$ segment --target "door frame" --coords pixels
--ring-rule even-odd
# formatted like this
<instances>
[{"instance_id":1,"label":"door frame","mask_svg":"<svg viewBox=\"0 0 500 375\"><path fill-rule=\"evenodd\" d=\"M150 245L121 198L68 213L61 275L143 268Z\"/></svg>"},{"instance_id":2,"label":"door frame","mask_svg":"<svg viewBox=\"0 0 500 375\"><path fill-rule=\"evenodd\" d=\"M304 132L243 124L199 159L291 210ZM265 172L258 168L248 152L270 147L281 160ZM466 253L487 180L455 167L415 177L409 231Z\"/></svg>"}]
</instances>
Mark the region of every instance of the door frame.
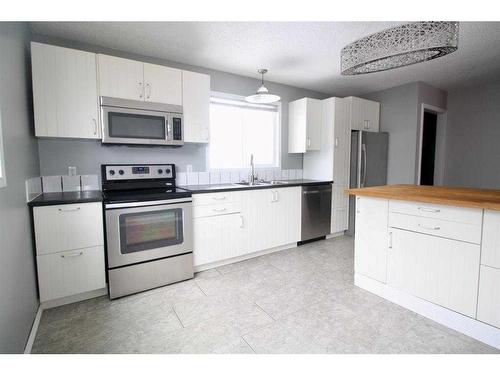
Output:
<instances>
[{"instance_id":1,"label":"door frame","mask_svg":"<svg viewBox=\"0 0 500 375\"><path fill-rule=\"evenodd\" d=\"M418 146L417 159L417 179L416 184L420 186L421 176L421 165L422 151L423 135L424 117L424 113L427 112L435 113L437 116L437 122L436 127L440 125L445 127L446 131L447 119L447 110L430 104L422 103L420 110L420 119L418 129L418 141L417 148ZM444 159L440 167L441 171L444 167ZM442 175L439 182L438 180L438 184L443 182ZM442 149L444 146L444 141L441 145ZM435 155L438 153L436 151Z\"/></svg>"}]
</instances>

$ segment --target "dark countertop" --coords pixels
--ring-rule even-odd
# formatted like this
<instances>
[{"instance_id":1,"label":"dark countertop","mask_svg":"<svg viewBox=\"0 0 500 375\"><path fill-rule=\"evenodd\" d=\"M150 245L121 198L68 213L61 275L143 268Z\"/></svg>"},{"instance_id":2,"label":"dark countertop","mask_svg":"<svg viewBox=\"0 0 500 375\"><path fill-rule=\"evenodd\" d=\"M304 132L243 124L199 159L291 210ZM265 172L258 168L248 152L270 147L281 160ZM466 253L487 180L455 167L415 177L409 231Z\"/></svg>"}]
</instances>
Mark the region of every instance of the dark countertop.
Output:
<instances>
[{"instance_id":1,"label":"dark countertop","mask_svg":"<svg viewBox=\"0 0 500 375\"><path fill-rule=\"evenodd\" d=\"M245 190L268 189L274 189L281 188L298 186L319 185L325 185L333 183L333 181L326 181L303 179L298 179L292 180L283 181L283 184L269 185L263 185L251 186L239 185L235 183L215 184L190 185L178 186L180 188L185 190L190 191L194 194L219 192L226 191L238 191Z\"/></svg>"},{"instance_id":2,"label":"dark countertop","mask_svg":"<svg viewBox=\"0 0 500 375\"><path fill-rule=\"evenodd\" d=\"M88 190L90 191L65 192L43 193L32 200L28 202L28 206L32 207L41 206L46 206L64 204L75 204L79 203L100 202L103 200L102 191L98 190Z\"/></svg>"}]
</instances>

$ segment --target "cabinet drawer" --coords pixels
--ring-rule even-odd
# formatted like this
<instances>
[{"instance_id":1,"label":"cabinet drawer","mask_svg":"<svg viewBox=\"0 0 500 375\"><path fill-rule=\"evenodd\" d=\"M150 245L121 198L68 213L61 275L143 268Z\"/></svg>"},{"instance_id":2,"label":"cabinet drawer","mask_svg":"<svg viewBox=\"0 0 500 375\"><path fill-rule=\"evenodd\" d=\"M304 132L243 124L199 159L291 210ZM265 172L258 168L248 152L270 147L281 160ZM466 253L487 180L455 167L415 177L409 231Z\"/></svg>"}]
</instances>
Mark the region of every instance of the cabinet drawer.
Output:
<instances>
[{"instance_id":1,"label":"cabinet drawer","mask_svg":"<svg viewBox=\"0 0 500 375\"><path fill-rule=\"evenodd\" d=\"M482 225L482 210L480 209L457 207L442 205L437 205L425 203L411 202L405 201L389 200L389 211L394 212L411 215L431 218L452 221L477 225Z\"/></svg>"},{"instance_id":2,"label":"cabinet drawer","mask_svg":"<svg viewBox=\"0 0 500 375\"><path fill-rule=\"evenodd\" d=\"M198 194L192 195L193 201L193 206L211 205L214 204L226 203L240 201L239 197L241 193L237 192L220 192L218 193Z\"/></svg>"},{"instance_id":3,"label":"cabinet drawer","mask_svg":"<svg viewBox=\"0 0 500 375\"><path fill-rule=\"evenodd\" d=\"M389 226L393 228L398 228L415 232L437 236L457 240L479 244L481 241L481 225L476 225L464 223L448 221L425 217L414 216L391 212L389 214Z\"/></svg>"},{"instance_id":4,"label":"cabinet drawer","mask_svg":"<svg viewBox=\"0 0 500 375\"><path fill-rule=\"evenodd\" d=\"M500 269L485 266L481 266L480 271L479 292L477 314L477 319L500 328Z\"/></svg>"},{"instance_id":5,"label":"cabinet drawer","mask_svg":"<svg viewBox=\"0 0 500 375\"><path fill-rule=\"evenodd\" d=\"M238 202L231 203L227 203L198 206L193 207L193 216L194 218L214 216L241 212L241 204Z\"/></svg>"},{"instance_id":6,"label":"cabinet drawer","mask_svg":"<svg viewBox=\"0 0 500 375\"><path fill-rule=\"evenodd\" d=\"M55 254L41 255L37 256L37 262L40 296L41 302L48 301L68 296L103 288L106 287L105 278L104 250L103 245L85 249L67 251Z\"/></svg>"},{"instance_id":7,"label":"cabinet drawer","mask_svg":"<svg viewBox=\"0 0 500 375\"><path fill-rule=\"evenodd\" d=\"M34 207L34 223L37 255L53 253L69 250L89 247L103 245L103 230L102 205L99 201L94 203L74 204L39 207Z\"/></svg>"}]
</instances>

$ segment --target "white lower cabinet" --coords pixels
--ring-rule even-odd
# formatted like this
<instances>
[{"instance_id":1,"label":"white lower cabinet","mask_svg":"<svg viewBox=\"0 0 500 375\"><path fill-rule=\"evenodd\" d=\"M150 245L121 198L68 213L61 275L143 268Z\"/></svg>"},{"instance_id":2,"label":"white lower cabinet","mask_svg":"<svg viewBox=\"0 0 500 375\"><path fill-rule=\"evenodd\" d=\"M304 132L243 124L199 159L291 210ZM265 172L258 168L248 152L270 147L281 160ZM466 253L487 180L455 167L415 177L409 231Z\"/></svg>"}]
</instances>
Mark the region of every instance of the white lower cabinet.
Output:
<instances>
[{"instance_id":1,"label":"white lower cabinet","mask_svg":"<svg viewBox=\"0 0 500 375\"><path fill-rule=\"evenodd\" d=\"M40 299L42 303L87 292L95 291L106 287L105 272L103 225L102 210L102 202L46 206L33 208L36 249L37 257L38 280Z\"/></svg>"},{"instance_id":2,"label":"white lower cabinet","mask_svg":"<svg viewBox=\"0 0 500 375\"><path fill-rule=\"evenodd\" d=\"M475 317L477 298L479 270L480 249L479 245L408 231L391 228L389 230L390 239L387 264L387 285L471 317Z\"/></svg>"},{"instance_id":3,"label":"white lower cabinet","mask_svg":"<svg viewBox=\"0 0 500 375\"><path fill-rule=\"evenodd\" d=\"M217 193L200 195L200 199L194 196L195 205L192 209L198 214L194 221L194 265L199 266L222 261L228 259L263 250L296 242L300 240L300 198L301 187L291 187L287 188L252 190L226 194ZM222 202L213 204L214 201Z\"/></svg>"},{"instance_id":4,"label":"white lower cabinet","mask_svg":"<svg viewBox=\"0 0 500 375\"><path fill-rule=\"evenodd\" d=\"M477 314L477 319L484 322L500 328L500 269L486 266L481 266L480 272L479 291Z\"/></svg>"},{"instance_id":5,"label":"white lower cabinet","mask_svg":"<svg viewBox=\"0 0 500 375\"><path fill-rule=\"evenodd\" d=\"M356 217L355 248L355 272L385 283L386 282L387 262L388 232L387 230L388 220L388 200L384 199L363 197L356 197Z\"/></svg>"},{"instance_id":6,"label":"white lower cabinet","mask_svg":"<svg viewBox=\"0 0 500 375\"><path fill-rule=\"evenodd\" d=\"M39 283L40 301L44 302L104 288L106 286L105 273L104 249L102 245L95 247L37 256L37 263Z\"/></svg>"}]
</instances>

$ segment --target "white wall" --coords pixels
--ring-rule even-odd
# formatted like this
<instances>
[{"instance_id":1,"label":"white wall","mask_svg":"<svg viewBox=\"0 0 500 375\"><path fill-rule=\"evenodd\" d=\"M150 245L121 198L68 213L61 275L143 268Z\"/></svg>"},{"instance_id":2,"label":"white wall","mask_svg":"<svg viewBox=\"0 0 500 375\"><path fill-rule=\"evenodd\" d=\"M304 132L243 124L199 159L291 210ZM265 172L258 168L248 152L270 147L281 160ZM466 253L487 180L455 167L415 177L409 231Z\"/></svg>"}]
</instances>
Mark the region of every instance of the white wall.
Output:
<instances>
[{"instance_id":1,"label":"white wall","mask_svg":"<svg viewBox=\"0 0 500 375\"><path fill-rule=\"evenodd\" d=\"M2 23L0 25L0 107L2 120L7 186L0 189L0 353L18 353L23 351L38 305L34 258L29 210L25 200L25 179L39 174L36 140L33 134L31 104L30 73L28 69L28 52L29 30L24 23Z\"/></svg>"}]
</instances>

